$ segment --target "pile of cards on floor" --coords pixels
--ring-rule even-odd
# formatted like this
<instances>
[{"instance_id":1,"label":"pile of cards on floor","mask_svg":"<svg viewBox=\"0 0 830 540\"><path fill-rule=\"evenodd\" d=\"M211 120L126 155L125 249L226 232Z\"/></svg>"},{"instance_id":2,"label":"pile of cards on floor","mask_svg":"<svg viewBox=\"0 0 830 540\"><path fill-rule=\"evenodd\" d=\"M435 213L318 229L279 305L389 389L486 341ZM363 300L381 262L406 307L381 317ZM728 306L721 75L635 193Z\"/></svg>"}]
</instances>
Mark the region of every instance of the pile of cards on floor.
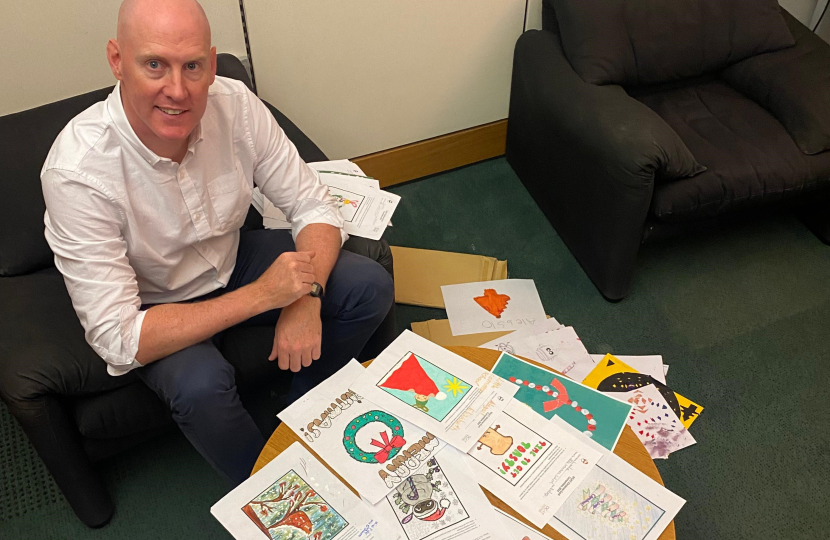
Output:
<instances>
[{"instance_id":1,"label":"pile of cards on floor","mask_svg":"<svg viewBox=\"0 0 830 540\"><path fill-rule=\"evenodd\" d=\"M520 329L492 347L504 350L491 372L411 332L405 331L366 368L354 360L278 415L305 445L295 443L211 508L212 513L237 539L313 539L491 540L547 538L536 530L548 524L569 540L596 538L657 539L686 502L612 453L625 425L639 419L640 409L650 411L657 403L669 405L660 387L641 384L626 401L605 389L608 385L648 376L628 365L616 370L607 356L598 361L574 345L575 333L538 313L510 312L514 301L529 290L526 283L504 289L507 280L470 300L484 312L505 315L511 324ZM513 356L528 356L570 374L586 371L586 381L599 380L599 385L584 384ZM462 307L478 318L456 321L461 331L487 326L468 303ZM520 521L495 509L483 487L524 519ZM649 423L672 423L667 411ZM349 484L354 492L329 471L323 463ZM663 437L652 428L653 440ZM446 293L448 313L453 302ZM534 329L545 329L543 338Z\"/></svg>"}]
</instances>

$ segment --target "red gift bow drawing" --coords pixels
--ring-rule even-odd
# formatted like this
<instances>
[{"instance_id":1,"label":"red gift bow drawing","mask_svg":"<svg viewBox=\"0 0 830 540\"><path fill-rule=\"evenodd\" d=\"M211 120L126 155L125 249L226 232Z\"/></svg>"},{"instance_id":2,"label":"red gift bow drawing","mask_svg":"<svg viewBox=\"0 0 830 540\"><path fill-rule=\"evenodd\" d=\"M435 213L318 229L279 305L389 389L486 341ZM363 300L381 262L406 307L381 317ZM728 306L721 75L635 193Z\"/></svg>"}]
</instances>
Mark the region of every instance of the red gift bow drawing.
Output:
<instances>
[{"instance_id":1,"label":"red gift bow drawing","mask_svg":"<svg viewBox=\"0 0 830 540\"><path fill-rule=\"evenodd\" d=\"M384 431L379 434L383 440L383 443L374 439L371 440L371 445L382 448L374 456L378 463L384 463L388 458L390 452L395 448L400 448L407 442L401 436L395 435L390 441L387 433Z\"/></svg>"}]
</instances>

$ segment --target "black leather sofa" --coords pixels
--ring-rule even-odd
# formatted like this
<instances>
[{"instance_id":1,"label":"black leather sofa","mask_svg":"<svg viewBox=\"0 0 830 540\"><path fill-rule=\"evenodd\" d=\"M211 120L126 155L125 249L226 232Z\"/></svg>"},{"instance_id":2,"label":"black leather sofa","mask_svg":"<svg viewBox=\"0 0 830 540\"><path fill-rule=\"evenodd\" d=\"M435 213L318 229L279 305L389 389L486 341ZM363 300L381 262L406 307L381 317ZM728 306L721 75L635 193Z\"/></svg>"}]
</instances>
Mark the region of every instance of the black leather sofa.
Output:
<instances>
[{"instance_id":1,"label":"black leather sofa","mask_svg":"<svg viewBox=\"0 0 830 540\"><path fill-rule=\"evenodd\" d=\"M830 47L772 0L692 0L666 3L660 0L543 0L543 30L523 34L515 47L506 151L508 161L579 263L605 298L616 302L629 292L638 251L643 242L694 229L716 229L729 221L794 207L822 242L830 239Z\"/></svg>"},{"instance_id":2,"label":"black leather sofa","mask_svg":"<svg viewBox=\"0 0 830 540\"><path fill-rule=\"evenodd\" d=\"M0 397L23 429L78 517L91 528L106 524L115 510L106 488L92 463L116 454L174 426L166 406L132 373L117 378L107 375L104 362L89 347L43 233L44 204L39 179L41 167L55 137L70 119L96 102L105 99L113 88L107 88L0 118ZM290 386L290 372L283 372L266 360L273 341L273 327L251 327L228 329L221 350L235 367L240 396L267 437L275 426L279 398ZM306 162L326 160L324 153L278 110L267 105ZM392 255L386 243L351 237L343 248L377 259L392 275ZM390 313L360 355L365 359L372 358L394 339L394 311ZM243 80L250 87L250 81L242 64L233 55L219 55L218 74ZM244 228L262 228L262 217L251 207Z\"/></svg>"}]
</instances>

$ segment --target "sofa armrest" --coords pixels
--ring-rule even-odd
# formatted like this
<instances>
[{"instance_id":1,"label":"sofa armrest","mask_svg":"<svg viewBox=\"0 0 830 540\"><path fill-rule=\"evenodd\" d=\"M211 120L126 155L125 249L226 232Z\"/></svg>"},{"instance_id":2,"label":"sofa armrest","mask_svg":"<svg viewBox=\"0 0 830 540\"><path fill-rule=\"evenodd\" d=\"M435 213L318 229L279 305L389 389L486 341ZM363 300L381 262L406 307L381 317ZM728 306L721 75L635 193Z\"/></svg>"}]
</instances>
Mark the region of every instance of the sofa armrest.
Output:
<instances>
[{"instance_id":1,"label":"sofa armrest","mask_svg":"<svg viewBox=\"0 0 830 540\"><path fill-rule=\"evenodd\" d=\"M688 176L701 170L679 137L655 112L626 94L622 87L614 85L601 86L585 83L572 69L564 54L557 34L549 31L528 31L520 37L515 48L507 141L507 158L542 210L602 294L611 301L621 299L628 291L650 204L655 176L666 177Z\"/></svg>"},{"instance_id":2,"label":"sofa armrest","mask_svg":"<svg viewBox=\"0 0 830 540\"><path fill-rule=\"evenodd\" d=\"M769 111L785 128L804 154L815 154L830 149L830 46L782 8L782 14L795 40L795 45L789 48L748 58L723 70L722 77L731 86Z\"/></svg>"}]
</instances>

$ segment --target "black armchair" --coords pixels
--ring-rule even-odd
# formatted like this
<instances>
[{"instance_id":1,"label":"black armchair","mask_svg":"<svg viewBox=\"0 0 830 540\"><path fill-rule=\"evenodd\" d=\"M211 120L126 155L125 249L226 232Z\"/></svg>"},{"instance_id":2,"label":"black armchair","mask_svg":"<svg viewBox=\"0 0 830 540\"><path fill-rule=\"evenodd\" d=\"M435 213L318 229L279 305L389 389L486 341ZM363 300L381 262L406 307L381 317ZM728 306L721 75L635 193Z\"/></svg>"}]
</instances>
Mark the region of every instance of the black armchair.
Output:
<instances>
[{"instance_id":1,"label":"black armchair","mask_svg":"<svg viewBox=\"0 0 830 540\"><path fill-rule=\"evenodd\" d=\"M106 488L96 473L93 462L109 457L174 426L165 405L132 373L117 378L107 375L104 363L85 342L83 332L43 234L44 204L39 181L40 168L57 134L72 117L109 95L111 87L0 118L0 397L22 427L78 517L93 528L107 523L115 510ZM273 391L284 395L291 381L286 372L275 373L264 360L270 352L274 329L269 327L230 328L222 345L223 353L235 367L240 396L249 409ZM278 110L267 105L306 161L326 160L324 153ZM392 255L386 243L353 238L343 248L371 257L392 273ZM373 357L394 338L394 313L390 313L362 352L363 359ZM237 78L251 85L240 61L230 55L219 55L219 74ZM254 415L267 436L276 421L273 410ZM245 223L246 228L262 228L262 218L252 207Z\"/></svg>"},{"instance_id":2,"label":"black armchair","mask_svg":"<svg viewBox=\"0 0 830 540\"><path fill-rule=\"evenodd\" d=\"M830 242L830 215L827 211L830 181L830 47L771 0L696 0L668 5L653 0L544 0L543 30L522 34L515 48L506 151L508 161L604 298L615 302L628 294L639 246L646 240L782 207L799 206L809 225L824 242Z\"/></svg>"}]
</instances>

